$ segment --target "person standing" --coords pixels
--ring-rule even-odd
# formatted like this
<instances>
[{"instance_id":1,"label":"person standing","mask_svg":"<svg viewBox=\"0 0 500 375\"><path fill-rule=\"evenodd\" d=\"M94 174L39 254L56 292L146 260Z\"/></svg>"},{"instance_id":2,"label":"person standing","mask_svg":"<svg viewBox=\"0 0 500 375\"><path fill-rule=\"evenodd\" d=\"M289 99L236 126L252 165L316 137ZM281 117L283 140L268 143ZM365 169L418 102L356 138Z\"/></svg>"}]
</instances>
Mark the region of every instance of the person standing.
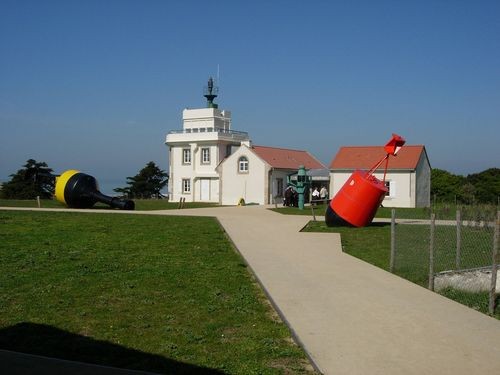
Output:
<instances>
[{"instance_id":1,"label":"person standing","mask_svg":"<svg viewBox=\"0 0 500 375\"><path fill-rule=\"evenodd\" d=\"M317 204L317 202L316 201L320 199L320 194L317 188L318 187L315 187L312 193L312 202L310 203Z\"/></svg>"},{"instance_id":2,"label":"person standing","mask_svg":"<svg viewBox=\"0 0 500 375\"><path fill-rule=\"evenodd\" d=\"M328 192L325 186L322 186L319 193L320 197L321 200L324 201L328 198Z\"/></svg>"}]
</instances>

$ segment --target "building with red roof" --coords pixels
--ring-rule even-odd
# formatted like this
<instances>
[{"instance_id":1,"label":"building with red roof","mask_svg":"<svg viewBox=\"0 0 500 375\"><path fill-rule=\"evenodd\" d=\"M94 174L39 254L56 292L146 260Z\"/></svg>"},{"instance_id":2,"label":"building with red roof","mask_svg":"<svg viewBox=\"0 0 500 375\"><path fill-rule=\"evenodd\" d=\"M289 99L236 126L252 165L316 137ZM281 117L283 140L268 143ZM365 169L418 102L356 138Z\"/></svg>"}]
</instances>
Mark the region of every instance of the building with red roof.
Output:
<instances>
[{"instance_id":1,"label":"building with red roof","mask_svg":"<svg viewBox=\"0 0 500 375\"><path fill-rule=\"evenodd\" d=\"M247 203L269 204L282 201L283 194L287 181L287 176L297 173L298 168L302 165L308 170L323 170L327 168L307 151L263 146L254 146L243 144L217 166L220 177L220 187L221 205L235 205L242 199Z\"/></svg>"},{"instance_id":2,"label":"building with red roof","mask_svg":"<svg viewBox=\"0 0 500 375\"><path fill-rule=\"evenodd\" d=\"M421 145L404 145L395 157L390 155L385 182L389 191L382 204L387 207L430 207L430 181L431 169L425 146ZM369 170L377 164L386 154L383 146L347 146L341 147L330 163L330 191L335 195L342 187L354 170ZM385 162L373 174L382 181L384 175Z\"/></svg>"}]
</instances>

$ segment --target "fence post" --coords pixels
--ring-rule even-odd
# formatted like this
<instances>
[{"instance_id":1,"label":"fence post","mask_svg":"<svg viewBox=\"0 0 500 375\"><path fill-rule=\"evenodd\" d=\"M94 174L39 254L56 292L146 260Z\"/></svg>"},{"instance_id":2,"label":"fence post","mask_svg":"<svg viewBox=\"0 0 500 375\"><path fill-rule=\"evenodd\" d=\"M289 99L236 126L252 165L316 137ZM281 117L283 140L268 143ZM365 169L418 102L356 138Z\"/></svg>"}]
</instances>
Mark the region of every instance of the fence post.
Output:
<instances>
[{"instance_id":1,"label":"fence post","mask_svg":"<svg viewBox=\"0 0 500 375\"><path fill-rule=\"evenodd\" d=\"M38 208L41 208L40 196L38 196L36 197Z\"/></svg>"},{"instance_id":2,"label":"fence post","mask_svg":"<svg viewBox=\"0 0 500 375\"><path fill-rule=\"evenodd\" d=\"M434 248L435 226L435 213L431 213L430 234L429 256L429 278L428 289L434 291Z\"/></svg>"},{"instance_id":3,"label":"fence post","mask_svg":"<svg viewBox=\"0 0 500 375\"><path fill-rule=\"evenodd\" d=\"M454 269L459 270L461 266L461 229L462 224L461 215L461 210L457 208L456 215L456 268Z\"/></svg>"},{"instance_id":4,"label":"fence post","mask_svg":"<svg viewBox=\"0 0 500 375\"><path fill-rule=\"evenodd\" d=\"M500 231L500 211L498 211L496 220L495 224L493 240L492 263L492 267L491 284L489 296L489 313L492 314L495 312L496 288L497 275L498 269L498 258L497 260L498 252L498 246Z\"/></svg>"},{"instance_id":5,"label":"fence post","mask_svg":"<svg viewBox=\"0 0 500 375\"><path fill-rule=\"evenodd\" d=\"M395 234L396 236L395 229L395 221L396 215L394 207L391 211L391 236L390 263L390 272L392 273L394 272L395 260Z\"/></svg>"}]
</instances>

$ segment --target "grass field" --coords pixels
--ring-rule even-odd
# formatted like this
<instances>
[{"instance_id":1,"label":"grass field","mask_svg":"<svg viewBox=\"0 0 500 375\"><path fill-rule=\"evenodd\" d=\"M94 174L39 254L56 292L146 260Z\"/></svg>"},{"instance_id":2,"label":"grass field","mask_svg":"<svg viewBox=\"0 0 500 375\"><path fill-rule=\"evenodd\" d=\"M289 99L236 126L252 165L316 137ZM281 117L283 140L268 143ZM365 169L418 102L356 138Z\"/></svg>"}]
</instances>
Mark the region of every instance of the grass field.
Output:
<instances>
[{"instance_id":1,"label":"grass field","mask_svg":"<svg viewBox=\"0 0 500 375\"><path fill-rule=\"evenodd\" d=\"M135 206L135 210L145 211L152 210L164 210L179 209L179 203L173 202L168 202L168 200L158 199L138 199L134 200ZM0 199L0 207L38 207L38 204L36 200L22 200ZM67 208L65 205L54 199L45 199L40 201L41 208ZM215 207L219 204L198 202L185 202L183 208L194 208ZM96 208L109 209L110 207L102 203L98 203L93 207Z\"/></svg>"},{"instance_id":2,"label":"grass field","mask_svg":"<svg viewBox=\"0 0 500 375\"><path fill-rule=\"evenodd\" d=\"M430 219L431 212L436 213L436 220L455 220L457 208L461 210L462 220L481 221L493 221L496 217L499 208L494 205L457 206L449 204L440 204L429 208L396 208L396 217L407 219L422 219L426 220ZM302 210L295 207L283 207L273 208L272 210L282 214L295 215L307 215L312 216L313 211L309 205ZM391 218L391 214L392 208L388 207L379 207L376 214L375 218ZM325 215L326 205L318 205L313 207L315 215L319 218Z\"/></svg>"},{"instance_id":3,"label":"grass field","mask_svg":"<svg viewBox=\"0 0 500 375\"><path fill-rule=\"evenodd\" d=\"M43 212L0 211L0 348L54 357L126 368L174 374L208 373L250 374L313 373L303 351L293 343L289 330L273 311L239 255L234 251L219 224L212 218Z\"/></svg>"}]
</instances>

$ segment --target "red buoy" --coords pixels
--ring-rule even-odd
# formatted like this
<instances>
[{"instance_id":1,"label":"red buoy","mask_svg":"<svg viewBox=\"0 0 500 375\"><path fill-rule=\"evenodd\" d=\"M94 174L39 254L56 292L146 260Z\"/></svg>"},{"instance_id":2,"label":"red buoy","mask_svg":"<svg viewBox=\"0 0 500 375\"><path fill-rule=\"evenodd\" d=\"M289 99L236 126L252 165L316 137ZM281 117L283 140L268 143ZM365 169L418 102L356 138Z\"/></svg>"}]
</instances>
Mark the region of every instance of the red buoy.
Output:
<instances>
[{"instance_id":1,"label":"red buoy","mask_svg":"<svg viewBox=\"0 0 500 375\"><path fill-rule=\"evenodd\" d=\"M388 190L385 184L385 179L388 163L388 159L390 155L395 156L404 144L406 140L394 133L391 139L384 148L387 153L375 166L368 171L355 170L349 178L331 201L326 211L325 217L325 221L328 226L334 226L345 225L359 227L367 226L372 221ZM384 180L378 180L372 173L385 161Z\"/></svg>"},{"instance_id":2,"label":"red buoy","mask_svg":"<svg viewBox=\"0 0 500 375\"><path fill-rule=\"evenodd\" d=\"M349 178L343 186L331 201L329 207L333 211L330 215L334 214L342 219L349 224L356 227L363 227L370 223L375 215L388 190L382 182L372 175L368 175L367 172L356 170ZM330 220L334 226L336 221L340 221L332 217ZM338 222L337 225L346 223Z\"/></svg>"}]
</instances>

